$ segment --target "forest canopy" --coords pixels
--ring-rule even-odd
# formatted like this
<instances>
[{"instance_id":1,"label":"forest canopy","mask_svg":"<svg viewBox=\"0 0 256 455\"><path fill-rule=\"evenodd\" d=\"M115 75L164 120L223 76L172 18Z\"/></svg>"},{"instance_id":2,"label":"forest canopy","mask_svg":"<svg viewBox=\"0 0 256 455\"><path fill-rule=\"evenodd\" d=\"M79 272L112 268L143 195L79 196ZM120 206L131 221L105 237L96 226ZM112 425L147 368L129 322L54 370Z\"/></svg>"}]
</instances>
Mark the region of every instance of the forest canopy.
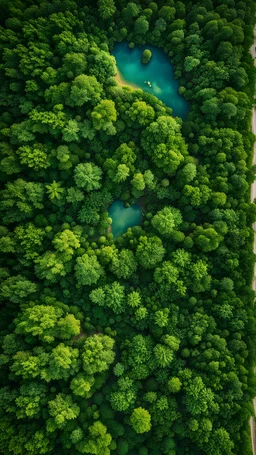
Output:
<instances>
[{"instance_id":1,"label":"forest canopy","mask_svg":"<svg viewBox=\"0 0 256 455\"><path fill-rule=\"evenodd\" d=\"M249 49L252 44L256 7L253 1L222 0L160 1L86 0L2 0L0 25L0 180L0 260L1 298L0 452L5 455L161 455L252 455L249 425L256 382L254 377L255 337L254 293L251 287L255 260L252 223L256 221L256 207L250 200L250 185L253 181L252 152L255 136L250 132L255 74ZM116 62L111 53L115 44L126 40L130 47L152 45L163 49L172 62L180 93L189 104L189 112L184 120L173 115L172 109L152 95L141 90L120 86L116 79ZM108 208L117 199L128 206L138 201L143 212L142 223L114 240Z\"/></svg>"}]
</instances>

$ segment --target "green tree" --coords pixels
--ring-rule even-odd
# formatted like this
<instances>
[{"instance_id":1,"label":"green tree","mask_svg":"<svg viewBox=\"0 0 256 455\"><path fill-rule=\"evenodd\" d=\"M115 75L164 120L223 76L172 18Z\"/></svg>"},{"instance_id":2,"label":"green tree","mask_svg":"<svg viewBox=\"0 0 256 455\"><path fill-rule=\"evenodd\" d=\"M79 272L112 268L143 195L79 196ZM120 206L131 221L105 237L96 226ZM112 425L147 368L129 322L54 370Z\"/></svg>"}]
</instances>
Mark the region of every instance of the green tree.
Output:
<instances>
[{"instance_id":1,"label":"green tree","mask_svg":"<svg viewBox=\"0 0 256 455\"><path fill-rule=\"evenodd\" d=\"M91 115L94 128L97 130L102 130L108 135L116 135L116 130L113 124L117 119L117 114L115 104L112 100L102 100L93 110Z\"/></svg>"},{"instance_id":2,"label":"green tree","mask_svg":"<svg viewBox=\"0 0 256 455\"><path fill-rule=\"evenodd\" d=\"M13 276L8 278L2 282L0 292L1 297L14 303L19 303L25 300L31 294L36 293L37 289L37 284L27 279L21 275L16 275L18 276Z\"/></svg>"},{"instance_id":3,"label":"green tree","mask_svg":"<svg viewBox=\"0 0 256 455\"><path fill-rule=\"evenodd\" d=\"M16 327L15 332L19 335L38 337L38 339L46 343L52 343L56 338L65 339L69 339L79 334L80 332L80 321L75 318L73 314L65 314L64 310L57 306L41 304L40 305L34 304L22 310L21 315L14 320Z\"/></svg>"},{"instance_id":4,"label":"green tree","mask_svg":"<svg viewBox=\"0 0 256 455\"><path fill-rule=\"evenodd\" d=\"M159 232L163 235L167 235L171 233L173 229L179 227L179 226L182 222L182 218L180 210L177 209L172 207L164 207L162 210L158 211L156 215L153 217L152 222L153 227Z\"/></svg>"},{"instance_id":5,"label":"green tree","mask_svg":"<svg viewBox=\"0 0 256 455\"><path fill-rule=\"evenodd\" d=\"M182 384L179 378L177 377L172 377L168 382L168 390L172 393L178 393L180 391Z\"/></svg>"},{"instance_id":6,"label":"green tree","mask_svg":"<svg viewBox=\"0 0 256 455\"><path fill-rule=\"evenodd\" d=\"M160 17L166 20L167 21L173 20L175 15L175 8L170 6L162 6L158 12L159 17Z\"/></svg>"},{"instance_id":7,"label":"green tree","mask_svg":"<svg viewBox=\"0 0 256 455\"><path fill-rule=\"evenodd\" d=\"M164 310L159 310L155 312L154 318L155 324L159 326L159 327L163 327L167 325L168 323L169 311L171 311L167 308L162 309Z\"/></svg>"},{"instance_id":8,"label":"green tree","mask_svg":"<svg viewBox=\"0 0 256 455\"><path fill-rule=\"evenodd\" d=\"M112 178L114 182L119 183L125 181L129 175L130 171L126 164L118 164L118 165L115 172L114 170L114 174ZM111 175L110 173L109 175Z\"/></svg>"},{"instance_id":9,"label":"green tree","mask_svg":"<svg viewBox=\"0 0 256 455\"><path fill-rule=\"evenodd\" d=\"M101 187L102 169L92 163L81 163L76 166L74 174L74 178L76 183L78 187L82 188L89 192L90 191L100 189Z\"/></svg>"},{"instance_id":10,"label":"green tree","mask_svg":"<svg viewBox=\"0 0 256 455\"><path fill-rule=\"evenodd\" d=\"M48 250L43 256L39 256L35 261L36 265L35 266L35 272L39 279L45 279L53 283L58 281L61 277L65 276L68 271L64 264L63 259L59 253L55 253Z\"/></svg>"},{"instance_id":11,"label":"green tree","mask_svg":"<svg viewBox=\"0 0 256 455\"><path fill-rule=\"evenodd\" d=\"M136 250L136 257L137 261L140 265L146 269L150 269L154 268L158 263L162 261L165 253L165 248L163 247L161 239L159 237L153 236L151 237L141 236Z\"/></svg>"},{"instance_id":12,"label":"green tree","mask_svg":"<svg viewBox=\"0 0 256 455\"><path fill-rule=\"evenodd\" d=\"M139 306L140 306L141 302L141 297L138 291L132 291L132 292L128 294L128 302L127 302L130 307L135 308Z\"/></svg>"},{"instance_id":13,"label":"green tree","mask_svg":"<svg viewBox=\"0 0 256 455\"><path fill-rule=\"evenodd\" d=\"M79 367L78 361L79 351L78 349L75 349L69 346L64 345L64 343L60 343L53 349L49 355L47 365L42 369L40 374L41 378L48 382L55 380L63 380L67 381L69 377L78 371Z\"/></svg>"},{"instance_id":14,"label":"green tree","mask_svg":"<svg viewBox=\"0 0 256 455\"><path fill-rule=\"evenodd\" d=\"M114 392L111 393L110 398L111 407L115 410L121 412L127 411L132 404L134 403L136 396L134 388L133 380L132 380L127 377L122 377L118 379L118 391Z\"/></svg>"},{"instance_id":15,"label":"green tree","mask_svg":"<svg viewBox=\"0 0 256 455\"><path fill-rule=\"evenodd\" d=\"M76 106L82 106L89 101L92 105L96 105L101 99L102 88L101 84L98 82L95 76L89 76L85 74L81 74L74 79L71 86L70 95L67 101L67 104L73 107Z\"/></svg>"},{"instance_id":16,"label":"green tree","mask_svg":"<svg viewBox=\"0 0 256 455\"><path fill-rule=\"evenodd\" d=\"M143 148L151 157L156 166L164 170L168 175L173 175L184 160L184 157L187 153L185 142L180 132L180 126L172 117L164 116L159 116L157 121L153 122L143 131L141 143Z\"/></svg>"},{"instance_id":17,"label":"green tree","mask_svg":"<svg viewBox=\"0 0 256 455\"><path fill-rule=\"evenodd\" d=\"M134 27L135 34L142 36L146 34L149 29L149 23L144 16L140 16L135 22Z\"/></svg>"},{"instance_id":18,"label":"green tree","mask_svg":"<svg viewBox=\"0 0 256 455\"><path fill-rule=\"evenodd\" d=\"M114 313L118 314L124 312L125 308L126 301L124 292L125 288L121 284L116 281L115 281L110 285L105 285L104 288L105 298L104 302L107 307L111 309Z\"/></svg>"},{"instance_id":19,"label":"green tree","mask_svg":"<svg viewBox=\"0 0 256 455\"><path fill-rule=\"evenodd\" d=\"M47 192L49 196L50 200L56 200L60 199L62 194L64 191L65 190L61 187L61 183L54 180L51 184L46 185Z\"/></svg>"},{"instance_id":20,"label":"green tree","mask_svg":"<svg viewBox=\"0 0 256 455\"><path fill-rule=\"evenodd\" d=\"M103 20L105 20L111 18L114 14L116 10L115 4L114 0L98 0L98 8L100 16Z\"/></svg>"},{"instance_id":21,"label":"green tree","mask_svg":"<svg viewBox=\"0 0 256 455\"><path fill-rule=\"evenodd\" d=\"M145 409L141 407L134 409L130 419L131 424L136 433L141 434L150 431L151 427L151 416L149 412Z\"/></svg>"},{"instance_id":22,"label":"green tree","mask_svg":"<svg viewBox=\"0 0 256 455\"><path fill-rule=\"evenodd\" d=\"M47 148L42 144L34 144L33 147L26 145L19 147L18 151L17 151L20 161L21 164L24 164L30 168L37 170L44 169L48 168L50 165L50 161L49 157L47 153Z\"/></svg>"},{"instance_id":23,"label":"green tree","mask_svg":"<svg viewBox=\"0 0 256 455\"><path fill-rule=\"evenodd\" d=\"M135 101L130 108L128 112L128 116L135 122L142 126L145 126L149 124L154 120L155 114L154 109L144 101Z\"/></svg>"},{"instance_id":24,"label":"green tree","mask_svg":"<svg viewBox=\"0 0 256 455\"><path fill-rule=\"evenodd\" d=\"M152 57L152 52L150 50L146 49L147 50L144 50L142 54L141 61L144 64L148 64L150 61Z\"/></svg>"},{"instance_id":25,"label":"green tree","mask_svg":"<svg viewBox=\"0 0 256 455\"><path fill-rule=\"evenodd\" d=\"M213 392L208 388L206 388L201 378L202 377L195 377L185 389L186 393L185 398L185 403L188 410L192 415L197 415L204 414L212 405L214 398Z\"/></svg>"},{"instance_id":26,"label":"green tree","mask_svg":"<svg viewBox=\"0 0 256 455\"><path fill-rule=\"evenodd\" d=\"M125 21L132 22L134 21L134 17L135 18L139 15L140 11L140 6L133 2L128 2L124 8L123 7L122 14L123 16Z\"/></svg>"},{"instance_id":27,"label":"green tree","mask_svg":"<svg viewBox=\"0 0 256 455\"><path fill-rule=\"evenodd\" d=\"M37 418L40 416L41 408L46 397L47 387L37 382L32 381L28 383L21 386L19 390L20 395L16 398L15 402L17 406L17 416L20 420L28 417Z\"/></svg>"},{"instance_id":28,"label":"green tree","mask_svg":"<svg viewBox=\"0 0 256 455\"><path fill-rule=\"evenodd\" d=\"M85 56L85 54L80 52L69 52L64 55L63 60L63 65L60 72L63 76L64 78L67 77L70 79L74 79L77 76L82 75L86 72L87 64ZM49 70L47 76L47 80L49 76ZM44 80L45 79L45 75L44 74L43 79Z\"/></svg>"},{"instance_id":29,"label":"green tree","mask_svg":"<svg viewBox=\"0 0 256 455\"><path fill-rule=\"evenodd\" d=\"M91 397L92 393L91 389L94 383L94 379L93 376L89 375L85 375L84 373L79 373L79 374L75 376L72 380L70 384L71 389L74 394L80 397L89 398Z\"/></svg>"},{"instance_id":30,"label":"green tree","mask_svg":"<svg viewBox=\"0 0 256 455\"><path fill-rule=\"evenodd\" d=\"M2 213L2 218L3 222L8 224L14 222L19 222L28 218L33 217L36 209L43 209L44 190L44 186L42 183L28 182L22 179L18 179L13 182L8 182L5 189L0 192L1 201L0 204L0 210Z\"/></svg>"},{"instance_id":31,"label":"green tree","mask_svg":"<svg viewBox=\"0 0 256 455\"><path fill-rule=\"evenodd\" d=\"M89 434L86 439L81 441L76 444L76 448L82 453L92 454L99 455L110 455L110 446L112 439L111 435L107 431L107 427L103 425L100 421L95 421L93 425L88 428Z\"/></svg>"},{"instance_id":32,"label":"green tree","mask_svg":"<svg viewBox=\"0 0 256 455\"><path fill-rule=\"evenodd\" d=\"M155 361L157 366L163 368L168 366L172 363L174 355L173 356L173 351L169 347L162 344L157 344L154 349Z\"/></svg>"},{"instance_id":33,"label":"green tree","mask_svg":"<svg viewBox=\"0 0 256 455\"><path fill-rule=\"evenodd\" d=\"M21 251L24 255L26 259L35 259L38 255L42 248L42 244L43 240L47 233L42 229L36 227L33 223L29 223L29 224L17 226L14 231L14 238L17 245L18 251Z\"/></svg>"},{"instance_id":34,"label":"green tree","mask_svg":"<svg viewBox=\"0 0 256 455\"><path fill-rule=\"evenodd\" d=\"M114 340L108 336L100 334L96 334L87 338L84 343L82 352L83 368L85 372L90 375L94 375L96 373L100 373L104 371L108 370L109 366L114 362L115 354L113 350L114 344Z\"/></svg>"},{"instance_id":35,"label":"green tree","mask_svg":"<svg viewBox=\"0 0 256 455\"><path fill-rule=\"evenodd\" d=\"M136 173L131 181L131 185L134 187L135 191L139 191L140 192L144 190L145 188L145 184L143 174L139 173Z\"/></svg>"},{"instance_id":36,"label":"green tree","mask_svg":"<svg viewBox=\"0 0 256 455\"><path fill-rule=\"evenodd\" d=\"M99 263L95 255L91 256L85 254L82 256L77 258L75 268L75 276L79 287L86 285L90 286L97 283L97 282L104 273L104 269L102 267Z\"/></svg>"},{"instance_id":37,"label":"green tree","mask_svg":"<svg viewBox=\"0 0 256 455\"><path fill-rule=\"evenodd\" d=\"M133 275L137 268L137 265L133 252L127 249L122 249L119 254L114 254L111 259L111 262L110 269L119 279L123 278L125 279L130 278L132 274Z\"/></svg>"},{"instance_id":38,"label":"green tree","mask_svg":"<svg viewBox=\"0 0 256 455\"><path fill-rule=\"evenodd\" d=\"M51 417L47 421L47 431L52 432L65 426L69 420L72 420L78 417L80 410L79 406L74 402L71 395L65 395L64 393L60 393L56 395L55 399L49 401L48 404L49 413Z\"/></svg>"},{"instance_id":39,"label":"green tree","mask_svg":"<svg viewBox=\"0 0 256 455\"><path fill-rule=\"evenodd\" d=\"M68 120L65 127L63 129L63 140L66 142L70 142L77 141L79 140L79 136L78 134L79 130L79 126L76 120Z\"/></svg>"},{"instance_id":40,"label":"green tree","mask_svg":"<svg viewBox=\"0 0 256 455\"><path fill-rule=\"evenodd\" d=\"M221 237L215 230L214 228L209 228L203 229L202 227L198 227L196 231L195 242L198 247L204 252L208 252L214 250L218 248Z\"/></svg>"},{"instance_id":41,"label":"green tree","mask_svg":"<svg viewBox=\"0 0 256 455\"><path fill-rule=\"evenodd\" d=\"M68 229L65 229L65 230L56 234L53 240L53 244L55 248L57 251L66 253L68 255L73 255L76 249L78 249L80 246L79 238L75 235L75 233Z\"/></svg>"},{"instance_id":42,"label":"green tree","mask_svg":"<svg viewBox=\"0 0 256 455\"><path fill-rule=\"evenodd\" d=\"M209 454L210 455L221 455L222 453L226 455L231 455L234 444L230 439L230 436L228 432L222 427L213 432L208 444L206 444L207 450Z\"/></svg>"}]
</instances>

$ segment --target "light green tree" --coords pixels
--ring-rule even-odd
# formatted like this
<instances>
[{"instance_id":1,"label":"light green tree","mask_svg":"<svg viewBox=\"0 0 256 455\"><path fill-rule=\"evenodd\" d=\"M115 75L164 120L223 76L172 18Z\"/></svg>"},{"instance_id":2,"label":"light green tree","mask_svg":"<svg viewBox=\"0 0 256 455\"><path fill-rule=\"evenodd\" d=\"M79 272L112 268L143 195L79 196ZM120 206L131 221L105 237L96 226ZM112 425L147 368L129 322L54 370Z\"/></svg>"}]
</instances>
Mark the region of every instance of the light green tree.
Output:
<instances>
[{"instance_id":1,"label":"light green tree","mask_svg":"<svg viewBox=\"0 0 256 455\"><path fill-rule=\"evenodd\" d=\"M171 233L173 229L175 229L179 227L182 222L182 216L180 210L177 209L173 207L164 207L162 210L158 211L156 215L153 217L152 222L153 227L159 232L163 235L167 235Z\"/></svg>"},{"instance_id":2,"label":"light green tree","mask_svg":"<svg viewBox=\"0 0 256 455\"><path fill-rule=\"evenodd\" d=\"M116 109L115 104L112 100L102 100L93 110L91 116L92 117L93 125L96 130L101 130L105 132L109 135L113 135L116 134L116 130L113 124L117 119L117 113Z\"/></svg>"},{"instance_id":3,"label":"light green tree","mask_svg":"<svg viewBox=\"0 0 256 455\"><path fill-rule=\"evenodd\" d=\"M110 269L119 279L122 278L126 279L128 278L136 271L137 267L137 263L134 256L133 252L127 249L123 249L119 252L118 252L112 256L111 262Z\"/></svg>"},{"instance_id":4,"label":"light green tree","mask_svg":"<svg viewBox=\"0 0 256 455\"><path fill-rule=\"evenodd\" d=\"M131 424L136 433L141 434L150 431L151 427L151 416L149 412L145 409L141 407L139 407L134 409L130 419Z\"/></svg>"},{"instance_id":5,"label":"light green tree","mask_svg":"<svg viewBox=\"0 0 256 455\"><path fill-rule=\"evenodd\" d=\"M71 106L81 106L88 102L89 102L93 105L97 104L101 100L102 86L97 80L95 76L89 76L85 74L81 74L74 79L71 86L70 96L67 101L67 104Z\"/></svg>"},{"instance_id":6,"label":"light green tree","mask_svg":"<svg viewBox=\"0 0 256 455\"><path fill-rule=\"evenodd\" d=\"M48 432L53 432L57 429L64 428L68 421L77 418L80 412L80 408L73 400L71 395L65 395L64 393L60 393L56 395L55 399L49 401L48 404L49 413L51 417L47 420L46 427Z\"/></svg>"},{"instance_id":7,"label":"light green tree","mask_svg":"<svg viewBox=\"0 0 256 455\"><path fill-rule=\"evenodd\" d=\"M136 122L140 125L145 126L152 122L154 120L155 114L154 109L144 101L135 101L130 108L128 112L128 116L135 122Z\"/></svg>"},{"instance_id":8,"label":"light green tree","mask_svg":"<svg viewBox=\"0 0 256 455\"><path fill-rule=\"evenodd\" d=\"M172 377L168 382L168 390L172 393L176 393L180 391L182 384L179 378L177 377Z\"/></svg>"},{"instance_id":9,"label":"light green tree","mask_svg":"<svg viewBox=\"0 0 256 455\"><path fill-rule=\"evenodd\" d=\"M108 336L100 334L96 334L87 338L84 343L82 352L83 368L85 372L90 375L108 370L110 364L114 362L115 356L114 349L114 340Z\"/></svg>"},{"instance_id":10,"label":"light green tree","mask_svg":"<svg viewBox=\"0 0 256 455\"><path fill-rule=\"evenodd\" d=\"M152 53L149 49L145 49L147 50L144 50L142 54L141 61L144 64L148 64L152 57Z\"/></svg>"},{"instance_id":11,"label":"light green tree","mask_svg":"<svg viewBox=\"0 0 256 455\"><path fill-rule=\"evenodd\" d=\"M73 255L75 250L79 248L80 247L80 243L78 238L75 233L68 229L65 230L56 234L53 240L53 244L55 248L57 251L66 253L68 255Z\"/></svg>"},{"instance_id":12,"label":"light green tree","mask_svg":"<svg viewBox=\"0 0 256 455\"><path fill-rule=\"evenodd\" d=\"M54 347L49 355L47 365L42 369L40 374L41 378L48 382L55 380L63 380L67 381L69 377L78 371L79 367L78 361L79 353L78 349L67 346L62 343L61 343Z\"/></svg>"},{"instance_id":13,"label":"light green tree","mask_svg":"<svg viewBox=\"0 0 256 455\"><path fill-rule=\"evenodd\" d=\"M95 255L91 256L85 254L82 256L77 258L75 268L75 276L79 287L85 285L90 286L97 283L101 276L104 275L104 270L98 261Z\"/></svg>"},{"instance_id":14,"label":"light green tree","mask_svg":"<svg viewBox=\"0 0 256 455\"><path fill-rule=\"evenodd\" d=\"M83 373L79 373L79 374L75 376L72 380L70 384L70 387L74 394L80 397L89 398L92 394L92 393L91 389L94 383L94 377L91 375L86 375Z\"/></svg>"},{"instance_id":15,"label":"light green tree","mask_svg":"<svg viewBox=\"0 0 256 455\"><path fill-rule=\"evenodd\" d=\"M54 180L51 184L46 185L47 192L49 196L50 200L59 199L64 191L65 190L61 187L61 183Z\"/></svg>"},{"instance_id":16,"label":"light green tree","mask_svg":"<svg viewBox=\"0 0 256 455\"><path fill-rule=\"evenodd\" d=\"M163 247L161 239L159 237L153 236L151 237L141 236L136 250L136 258L139 264L146 269L151 269L155 267L159 262L161 262L165 253L165 248Z\"/></svg>"},{"instance_id":17,"label":"light green tree","mask_svg":"<svg viewBox=\"0 0 256 455\"><path fill-rule=\"evenodd\" d=\"M110 446L112 439L111 435L107 431L107 427L103 425L100 421L95 421L93 425L89 427L89 435L84 439L77 443L76 446L79 452L84 453L98 455L110 455Z\"/></svg>"},{"instance_id":18,"label":"light green tree","mask_svg":"<svg viewBox=\"0 0 256 455\"><path fill-rule=\"evenodd\" d=\"M81 163L76 166L74 173L74 178L76 183L78 187L82 188L89 192L89 191L96 190L101 188L101 182L102 172L101 168L100 168L92 163Z\"/></svg>"},{"instance_id":19,"label":"light green tree","mask_svg":"<svg viewBox=\"0 0 256 455\"><path fill-rule=\"evenodd\" d=\"M62 277L66 275L68 269L66 269L64 264L63 259L58 252L56 253L49 251L47 251L43 256L39 256L36 260L35 271L36 275L41 279L46 279L51 282L56 282Z\"/></svg>"}]
</instances>

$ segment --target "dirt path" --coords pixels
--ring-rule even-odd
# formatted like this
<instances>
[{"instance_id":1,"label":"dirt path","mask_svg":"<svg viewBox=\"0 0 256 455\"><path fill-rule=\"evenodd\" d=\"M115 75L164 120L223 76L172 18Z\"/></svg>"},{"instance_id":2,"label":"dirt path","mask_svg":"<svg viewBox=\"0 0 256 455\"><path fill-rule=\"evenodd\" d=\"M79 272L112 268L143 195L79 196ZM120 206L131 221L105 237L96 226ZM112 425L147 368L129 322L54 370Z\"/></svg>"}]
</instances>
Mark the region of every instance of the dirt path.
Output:
<instances>
[{"instance_id":1,"label":"dirt path","mask_svg":"<svg viewBox=\"0 0 256 455\"><path fill-rule=\"evenodd\" d=\"M254 416L251 416L250 421L251 436L252 446L253 455L256 455L256 434L255 421L254 417L256 414L256 397L253 401L254 409ZM251 48L250 52L254 60L254 64L256 67L256 25L254 31L254 43ZM256 135L256 109L254 105L252 116L252 132ZM253 202L256 197L256 181L252 184L251 191L251 201ZM252 286L254 291L256 291L256 263L254 269L254 276ZM254 230L254 253L256 253L256 222L253 226ZM256 164L256 141L254 144L254 149L253 164Z\"/></svg>"}]
</instances>

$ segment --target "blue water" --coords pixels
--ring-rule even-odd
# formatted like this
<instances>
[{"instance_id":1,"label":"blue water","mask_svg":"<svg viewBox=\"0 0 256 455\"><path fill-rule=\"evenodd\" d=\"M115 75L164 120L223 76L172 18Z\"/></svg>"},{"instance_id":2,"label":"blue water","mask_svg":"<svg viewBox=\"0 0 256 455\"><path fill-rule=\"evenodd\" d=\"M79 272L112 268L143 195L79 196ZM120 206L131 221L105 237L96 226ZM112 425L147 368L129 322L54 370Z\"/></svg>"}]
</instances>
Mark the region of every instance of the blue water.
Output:
<instances>
[{"instance_id":1,"label":"blue water","mask_svg":"<svg viewBox=\"0 0 256 455\"><path fill-rule=\"evenodd\" d=\"M178 93L179 83L174 77L174 70L169 58L165 52L157 47L148 45L141 47L135 47L132 49L129 48L127 42L123 42L115 45L112 54L115 57L118 70L125 81L135 84L145 91L153 94L165 103L165 104L173 109L173 114L182 118L184 118L188 112L189 108L187 101ZM151 50L152 54L151 61L146 65L141 63L141 55L145 49ZM143 81L150 81L153 88L149 88Z\"/></svg>"},{"instance_id":2,"label":"blue water","mask_svg":"<svg viewBox=\"0 0 256 455\"><path fill-rule=\"evenodd\" d=\"M110 207L108 211L109 216L112 220L112 233L115 239L116 238L126 232L129 227L138 226L141 220L141 211L140 207L137 203L127 208L125 208L121 200L116 200Z\"/></svg>"}]
</instances>

